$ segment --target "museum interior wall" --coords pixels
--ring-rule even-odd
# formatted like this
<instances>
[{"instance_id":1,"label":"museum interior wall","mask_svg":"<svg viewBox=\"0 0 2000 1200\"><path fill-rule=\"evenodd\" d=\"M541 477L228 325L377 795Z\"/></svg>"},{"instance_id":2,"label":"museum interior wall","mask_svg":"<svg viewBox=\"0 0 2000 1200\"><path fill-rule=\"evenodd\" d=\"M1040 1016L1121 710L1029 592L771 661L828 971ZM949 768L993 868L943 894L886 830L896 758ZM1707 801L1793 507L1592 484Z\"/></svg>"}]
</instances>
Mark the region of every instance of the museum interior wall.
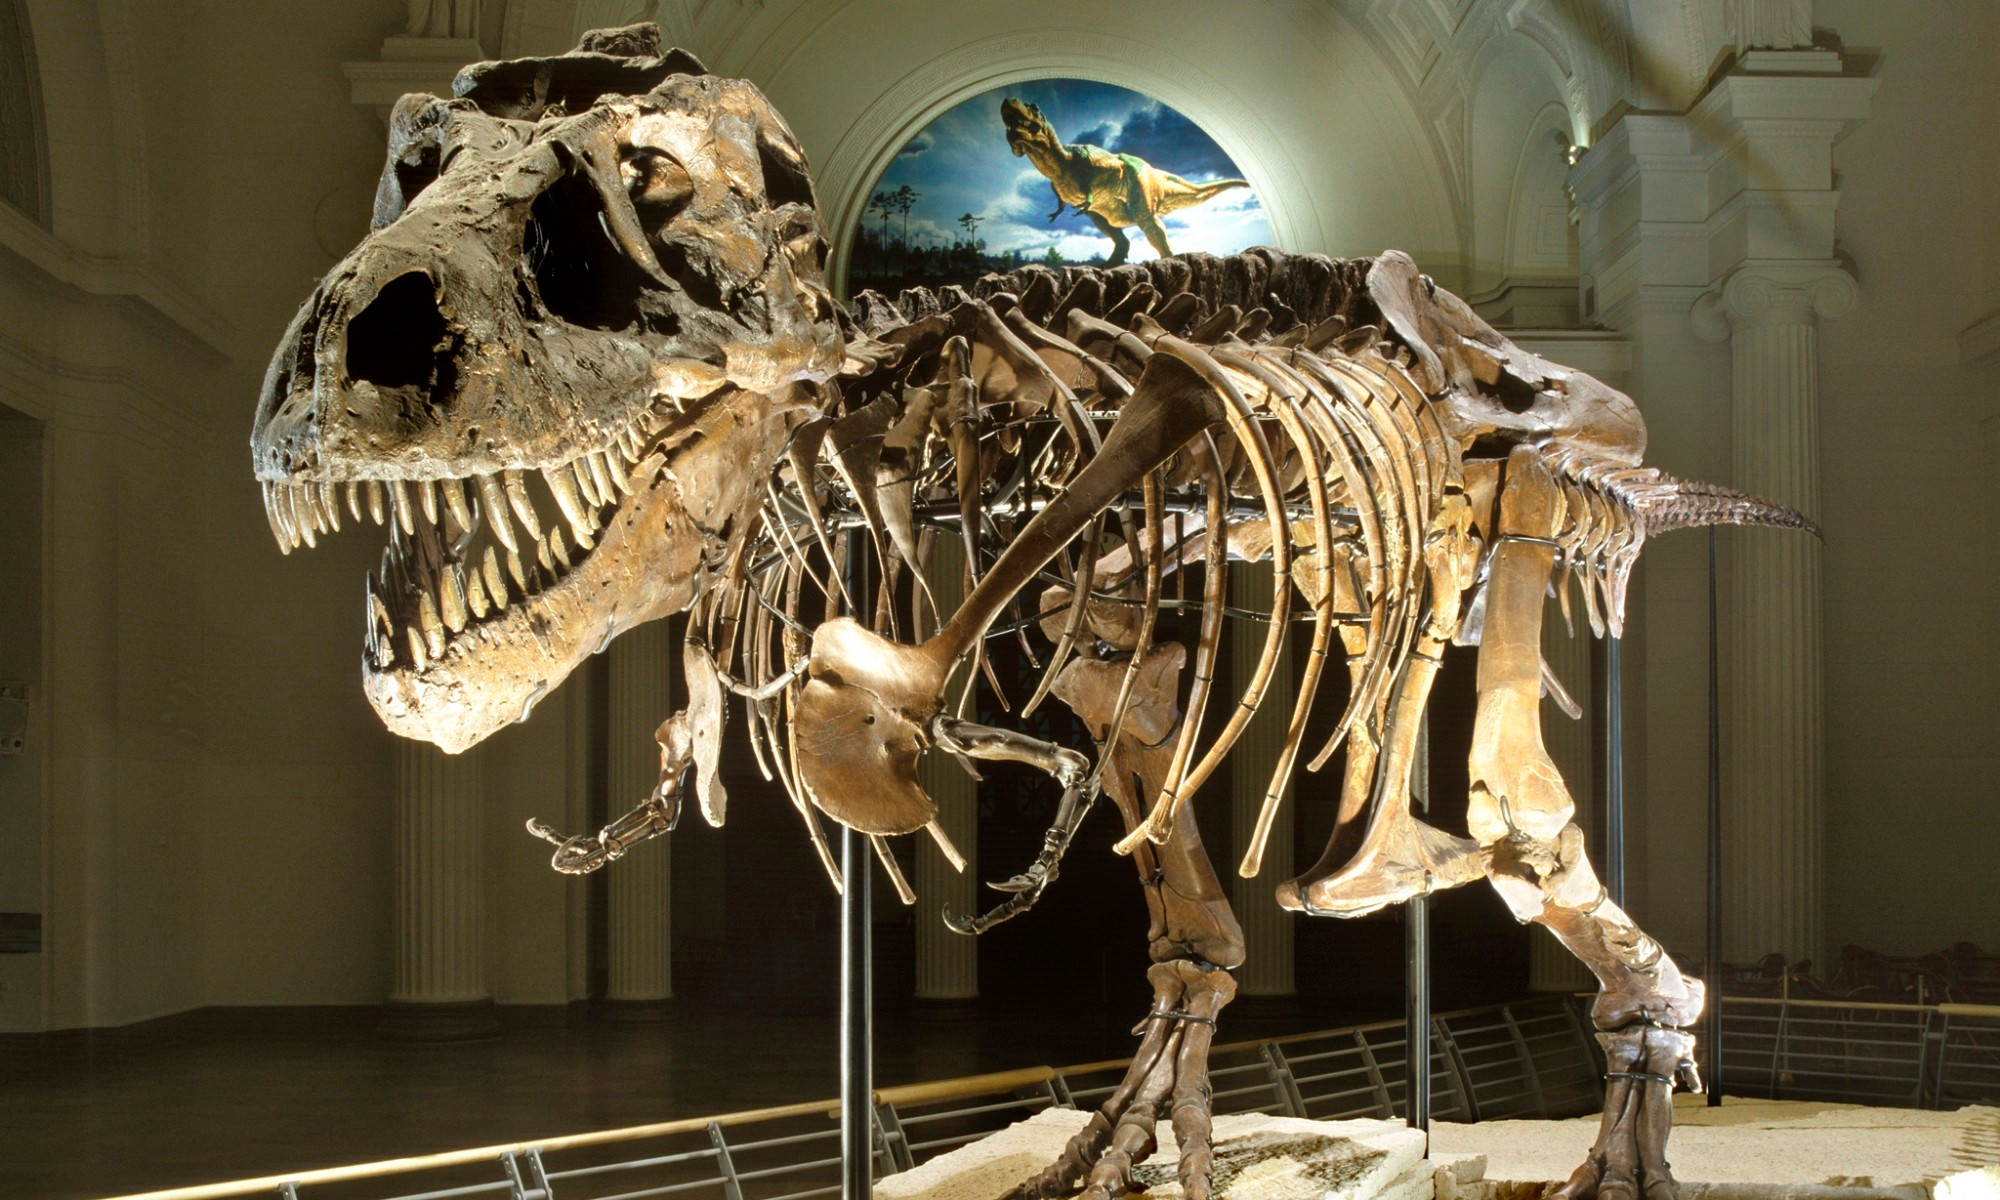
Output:
<instances>
[{"instance_id":1,"label":"museum interior wall","mask_svg":"<svg viewBox=\"0 0 2000 1200\"><path fill-rule=\"evenodd\" d=\"M1724 717L1734 961L1774 951L1823 963L1843 943L1914 954L1963 940L2000 947L2000 909L1981 898L2000 838L2000 251L2000 13L1978 0L1365 0L1213 4L1071 0L942 6L909 0L486 0L473 39L486 55L560 51L585 27L652 18L717 71L756 81L804 141L832 230L852 228L875 176L915 130L962 98L1015 81L1062 73L1136 88L1182 109L1244 166L1285 249L1356 256L1399 247L1520 339L1632 390L1653 429L1649 461L1685 476L1786 489L1824 524L1824 544L1767 552L1768 530L1720 532ZM357 688L358 580L380 547L353 535L289 559L276 554L244 451L268 354L311 284L364 232L382 151L384 96L449 79L463 46L412 47L406 4L4 0L24 31L4 117L11 175L0 228L0 676L29 685L25 752L0 758L0 909L39 916L39 952L0 954L0 1031L122 1024L205 1006L376 1004L390 997L552 1005L598 995L652 1002L673 992L676 959L709 964L747 928L807 929L824 887L779 792L717 833L694 822L590 884L555 875L524 820L588 827L650 786L647 737L665 710L666 637L626 638L522 725L444 766L385 734ZM1669 946L1699 953L1706 788L1708 542L1697 531L1662 537L1641 560L1626 648L1631 907ZM937 995L972 986L964 952L890 914ZM419 870L457 914L416 928L406 897ZM1589 688L1603 653L1575 643L1549 652ZM1574 779L1596 771L1588 736L1552 734ZM779 988L812 986L804 971L741 963ZM437 976L420 947L447 942L468 958ZM1797 712L1772 698L1816 692Z\"/></svg>"}]
</instances>

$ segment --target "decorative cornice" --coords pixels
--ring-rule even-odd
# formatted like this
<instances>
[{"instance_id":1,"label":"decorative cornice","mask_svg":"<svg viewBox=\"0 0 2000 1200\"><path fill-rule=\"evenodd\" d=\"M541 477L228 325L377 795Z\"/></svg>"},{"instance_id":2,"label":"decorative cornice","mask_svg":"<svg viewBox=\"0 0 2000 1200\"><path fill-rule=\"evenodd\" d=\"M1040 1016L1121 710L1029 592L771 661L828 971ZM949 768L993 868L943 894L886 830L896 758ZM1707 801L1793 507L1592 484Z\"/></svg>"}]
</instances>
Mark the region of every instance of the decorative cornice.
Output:
<instances>
[{"instance_id":1,"label":"decorative cornice","mask_svg":"<svg viewBox=\"0 0 2000 1200\"><path fill-rule=\"evenodd\" d=\"M1851 310L1858 297L1858 286L1850 273L1839 262L1814 262L1752 261L1738 266L1721 282L1698 297L1690 309L1690 320L1696 336L1711 342L1726 341L1736 329L1811 324L1820 319L1836 319Z\"/></svg>"},{"instance_id":2,"label":"decorative cornice","mask_svg":"<svg viewBox=\"0 0 2000 1200\"><path fill-rule=\"evenodd\" d=\"M392 107L403 95L417 92L449 97L453 80L461 67L487 57L479 42L471 38L398 36L384 39L379 60L342 63L342 69L351 84L351 101L357 106L371 111L385 123Z\"/></svg>"}]
</instances>

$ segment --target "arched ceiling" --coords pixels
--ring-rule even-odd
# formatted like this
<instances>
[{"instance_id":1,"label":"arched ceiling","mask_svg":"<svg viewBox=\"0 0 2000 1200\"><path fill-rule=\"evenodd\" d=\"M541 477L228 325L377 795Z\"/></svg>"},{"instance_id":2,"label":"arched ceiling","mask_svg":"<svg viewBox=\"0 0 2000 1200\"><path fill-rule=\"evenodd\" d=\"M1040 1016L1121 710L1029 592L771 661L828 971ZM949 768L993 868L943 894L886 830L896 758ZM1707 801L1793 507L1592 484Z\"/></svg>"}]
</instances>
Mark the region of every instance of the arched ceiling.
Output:
<instances>
[{"instance_id":1,"label":"arched ceiling","mask_svg":"<svg viewBox=\"0 0 2000 1200\"><path fill-rule=\"evenodd\" d=\"M753 79L790 120L813 158L830 227L838 239L851 224L874 177L905 140L951 103L1021 79L1072 74L1143 90L1181 109L1217 139L1252 179L1287 247L1353 254L1396 245L1422 255L1448 278L1474 258L1474 205L1484 192L1471 177L1493 153L1474 154L1473 139L1491 137L1490 122L1478 119L1482 76L1496 61L1513 71L1532 59L1550 100L1567 112L1571 141L1584 145L1628 107L1681 110L1698 94L1730 29L1730 0L1285 0L1219 9L1187 0L1135 10L1114 0L1017 0L1007 5L939 5L918 0L815 0L807 4L759 0L507 0L502 53L548 52L568 46L582 27L651 19L721 72ZM1512 174L1518 141L1498 153Z\"/></svg>"}]
</instances>

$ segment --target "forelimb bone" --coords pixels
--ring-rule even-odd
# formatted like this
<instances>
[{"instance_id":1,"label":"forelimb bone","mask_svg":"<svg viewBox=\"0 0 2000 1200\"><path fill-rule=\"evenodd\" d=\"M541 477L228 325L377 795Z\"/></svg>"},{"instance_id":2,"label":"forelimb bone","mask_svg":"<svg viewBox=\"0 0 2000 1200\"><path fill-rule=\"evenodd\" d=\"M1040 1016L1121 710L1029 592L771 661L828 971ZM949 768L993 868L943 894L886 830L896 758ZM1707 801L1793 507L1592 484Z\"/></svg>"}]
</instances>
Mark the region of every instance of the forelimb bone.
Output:
<instances>
[{"instance_id":1,"label":"forelimb bone","mask_svg":"<svg viewBox=\"0 0 2000 1200\"><path fill-rule=\"evenodd\" d=\"M558 872L575 875L588 874L620 858L633 846L672 831L678 823L683 779L695 760L695 742L686 710L669 717L655 733L661 749L661 776L653 792L638 805L594 834L565 837L539 819L529 819L525 826L532 835L557 845L550 866Z\"/></svg>"},{"instance_id":2,"label":"forelimb bone","mask_svg":"<svg viewBox=\"0 0 2000 1200\"><path fill-rule=\"evenodd\" d=\"M1062 858L1097 794L1089 769L1089 761L1080 753L1013 731L940 715L933 718L929 727L934 744L946 751L975 759L1019 762L1043 771L1063 786L1064 792L1040 854L1024 872L1004 881L987 885L998 891L1013 893L1006 902L976 917L963 917L947 912L945 922L958 933L978 934L1031 908L1048 884L1056 880Z\"/></svg>"}]
</instances>

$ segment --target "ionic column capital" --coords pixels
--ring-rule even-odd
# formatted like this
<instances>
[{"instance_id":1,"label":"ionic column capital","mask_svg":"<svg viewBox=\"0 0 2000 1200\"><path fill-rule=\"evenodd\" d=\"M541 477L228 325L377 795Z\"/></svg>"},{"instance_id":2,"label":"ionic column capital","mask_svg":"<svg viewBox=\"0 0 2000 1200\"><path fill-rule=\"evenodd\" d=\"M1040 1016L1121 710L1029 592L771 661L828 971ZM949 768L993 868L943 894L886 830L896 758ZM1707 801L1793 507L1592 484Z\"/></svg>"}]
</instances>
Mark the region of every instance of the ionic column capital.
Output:
<instances>
[{"instance_id":1,"label":"ionic column capital","mask_svg":"<svg viewBox=\"0 0 2000 1200\"><path fill-rule=\"evenodd\" d=\"M1836 319L1854 308L1859 289L1851 274L1837 262L1754 262L1743 264L1695 300L1689 314L1695 335L1710 342L1726 341L1736 329L1812 324L1821 319Z\"/></svg>"}]
</instances>

